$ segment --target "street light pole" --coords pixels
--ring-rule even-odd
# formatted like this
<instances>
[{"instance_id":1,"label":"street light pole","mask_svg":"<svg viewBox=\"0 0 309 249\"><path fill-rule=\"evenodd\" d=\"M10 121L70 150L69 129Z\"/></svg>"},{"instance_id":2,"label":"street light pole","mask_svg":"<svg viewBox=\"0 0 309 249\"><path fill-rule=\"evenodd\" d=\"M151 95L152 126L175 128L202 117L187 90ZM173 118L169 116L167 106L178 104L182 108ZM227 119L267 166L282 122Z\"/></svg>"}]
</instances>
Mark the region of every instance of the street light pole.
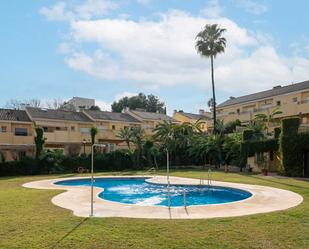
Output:
<instances>
[{"instance_id":1,"label":"street light pole","mask_svg":"<svg viewBox=\"0 0 309 249\"><path fill-rule=\"evenodd\" d=\"M167 163L166 161L167 165L167 182L168 198L168 208L170 208L170 203L171 205L170 200L171 202L170 198L171 200L170 195L170 186L169 171L169 152L167 147L166 149L167 155L166 153L167 159Z\"/></svg>"},{"instance_id":2,"label":"street light pole","mask_svg":"<svg viewBox=\"0 0 309 249\"><path fill-rule=\"evenodd\" d=\"M91 204L90 217L93 217L94 215L94 199L93 201L94 197L94 147L104 147L107 145L103 144L92 144L91 149Z\"/></svg>"},{"instance_id":3,"label":"street light pole","mask_svg":"<svg viewBox=\"0 0 309 249\"><path fill-rule=\"evenodd\" d=\"M86 141L87 140L83 139L83 154L85 154L85 151Z\"/></svg>"}]
</instances>

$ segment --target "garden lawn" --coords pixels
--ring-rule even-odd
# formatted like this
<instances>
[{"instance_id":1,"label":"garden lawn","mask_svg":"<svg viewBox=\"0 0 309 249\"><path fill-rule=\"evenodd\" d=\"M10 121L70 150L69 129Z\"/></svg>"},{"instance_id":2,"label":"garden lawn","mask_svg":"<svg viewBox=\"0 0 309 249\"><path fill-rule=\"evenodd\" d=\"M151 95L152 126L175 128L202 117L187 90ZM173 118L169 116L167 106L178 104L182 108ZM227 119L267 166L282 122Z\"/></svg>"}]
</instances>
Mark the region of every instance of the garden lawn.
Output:
<instances>
[{"instance_id":1,"label":"garden lawn","mask_svg":"<svg viewBox=\"0 0 309 249\"><path fill-rule=\"evenodd\" d=\"M215 180L264 185L290 190L299 193L304 197L304 201L301 205L288 210L264 214L230 218L220 218L200 220L159 220L116 218L80 218L75 216L69 211L56 206L51 203L51 198L62 191L52 190L25 189L21 185L26 182L50 178L74 176L70 175L18 177L10 177L0 178L0 248L57 248L61 249L68 248L90 248L94 249L101 248L113 249L132 248L136 249L161 248L171 249L176 248L194 249L199 248L230 248L235 249L242 248L246 249L251 248L290 248L294 249L309 248L309 182L300 180L288 179L231 173L216 172L212 175ZM170 173L176 176L198 178L202 175L207 175L206 171L188 170L175 170ZM144 172L111 172L104 175L142 174Z\"/></svg>"}]
</instances>

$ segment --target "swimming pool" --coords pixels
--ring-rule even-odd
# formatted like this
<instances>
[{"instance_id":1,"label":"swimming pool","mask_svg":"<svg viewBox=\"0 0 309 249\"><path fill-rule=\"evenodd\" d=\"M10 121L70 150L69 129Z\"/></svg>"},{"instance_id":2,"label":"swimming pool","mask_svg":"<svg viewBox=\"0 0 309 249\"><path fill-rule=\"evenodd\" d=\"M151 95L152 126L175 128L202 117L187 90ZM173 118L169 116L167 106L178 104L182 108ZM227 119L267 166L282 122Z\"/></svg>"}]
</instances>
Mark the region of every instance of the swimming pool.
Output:
<instances>
[{"instance_id":1,"label":"swimming pool","mask_svg":"<svg viewBox=\"0 0 309 249\"><path fill-rule=\"evenodd\" d=\"M167 186L149 183L145 181L148 178L97 178L94 183L94 187L105 188L99 195L100 198L110 201L118 202L126 204L134 204L144 206L168 206L167 190ZM186 186L170 185L171 203L171 207L179 207L184 205L184 201L183 192L186 191L186 206L198 205L219 204L243 200L250 197L252 194L246 191L238 189L213 186ZM55 185L70 186L90 186L91 182L89 178L87 179L65 180L56 182Z\"/></svg>"}]
</instances>

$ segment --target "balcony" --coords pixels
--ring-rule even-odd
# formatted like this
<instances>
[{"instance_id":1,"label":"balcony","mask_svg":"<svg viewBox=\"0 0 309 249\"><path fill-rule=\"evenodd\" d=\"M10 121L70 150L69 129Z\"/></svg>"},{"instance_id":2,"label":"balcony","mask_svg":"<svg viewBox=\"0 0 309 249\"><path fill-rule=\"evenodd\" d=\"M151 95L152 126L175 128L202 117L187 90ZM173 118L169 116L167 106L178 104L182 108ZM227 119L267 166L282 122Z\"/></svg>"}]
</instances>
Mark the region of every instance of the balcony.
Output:
<instances>
[{"instance_id":1,"label":"balcony","mask_svg":"<svg viewBox=\"0 0 309 249\"><path fill-rule=\"evenodd\" d=\"M7 132L3 133L0 133L0 143L5 144L13 144L17 145L26 144L34 144L34 138L32 135L22 136L15 136L15 134L11 132Z\"/></svg>"}]
</instances>

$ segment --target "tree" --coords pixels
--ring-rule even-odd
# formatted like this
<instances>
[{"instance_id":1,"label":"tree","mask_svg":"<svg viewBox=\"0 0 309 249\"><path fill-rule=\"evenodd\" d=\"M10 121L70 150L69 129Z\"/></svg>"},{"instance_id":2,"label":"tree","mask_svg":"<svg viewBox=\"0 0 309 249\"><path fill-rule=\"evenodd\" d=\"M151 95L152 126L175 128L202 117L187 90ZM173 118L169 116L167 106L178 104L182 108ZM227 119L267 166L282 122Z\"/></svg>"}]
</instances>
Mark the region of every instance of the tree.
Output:
<instances>
[{"instance_id":1,"label":"tree","mask_svg":"<svg viewBox=\"0 0 309 249\"><path fill-rule=\"evenodd\" d=\"M96 126L92 126L89 131L90 131L92 145L95 144L95 138L98 133L98 128Z\"/></svg>"},{"instance_id":2,"label":"tree","mask_svg":"<svg viewBox=\"0 0 309 249\"><path fill-rule=\"evenodd\" d=\"M265 128L267 132L268 135L269 131L270 124L276 123L276 116L277 116L283 113L278 109L280 108L275 108L273 109L272 109L271 113L267 114L261 114L263 113L257 114L255 116L255 120L262 122L265 126Z\"/></svg>"},{"instance_id":3,"label":"tree","mask_svg":"<svg viewBox=\"0 0 309 249\"><path fill-rule=\"evenodd\" d=\"M113 102L111 106L113 112L121 112L125 109L128 108L132 110L140 109L144 109L149 112L156 112L165 113L165 106L164 102L160 102L160 100L155 96L151 94L147 96L143 93L139 93L138 95L130 97L124 97L118 101Z\"/></svg>"},{"instance_id":4,"label":"tree","mask_svg":"<svg viewBox=\"0 0 309 249\"><path fill-rule=\"evenodd\" d=\"M132 142L135 146L136 150L136 161L138 168L140 165L140 163L142 148L144 140L144 131L143 129L139 127L136 127L132 129Z\"/></svg>"},{"instance_id":5,"label":"tree","mask_svg":"<svg viewBox=\"0 0 309 249\"><path fill-rule=\"evenodd\" d=\"M95 105L94 105L90 107L89 110L100 111L101 111L101 108L99 106Z\"/></svg>"},{"instance_id":6,"label":"tree","mask_svg":"<svg viewBox=\"0 0 309 249\"><path fill-rule=\"evenodd\" d=\"M42 153L44 144L45 143L44 134L44 130L40 127L36 127L35 129L36 135L35 139L36 153L36 159L38 159Z\"/></svg>"},{"instance_id":7,"label":"tree","mask_svg":"<svg viewBox=\"0 0 309 249\"><path fill-rule=\"evenodd\" d=\"M33 99L23 100L23 101L15 99L10 99L6 104L6 108L13 109L18 109L16 110L24 109L26 107L34 107L38 108L41 107L41 101L38 99Z\"/></svg>"},{"instance_id":8,"label":"tree","mask_svg":"<svg viewBox=\"0 0 309 249\"><path fill-rule=\"evenodd\" d=\"M216 132L216 97L215 92L214 71L214 67L213 62L217 55L225 51L226 43L226 39L222 36L226 29L219 28L218 24L207 24L202 31L199 32L196 37L196 47L197 51L201 56L205 57L210 58L211 62L211 74L213 101L213 117L214 135Z\"/></svg>"},{"instance_id":9,"label":"tree","mask_svg":"<svg viewBox=\"0 0 309 249\"><path fill-rule=\"evenodd\" d=\"M125 141L129 150L131 150L130 146L130 142L132 142L132 138L133 134L132 129L128 128L129 127L124 127L124 128L120 130L119 135L118 133L117 137Z\"/></svg>"}]
</instances>

